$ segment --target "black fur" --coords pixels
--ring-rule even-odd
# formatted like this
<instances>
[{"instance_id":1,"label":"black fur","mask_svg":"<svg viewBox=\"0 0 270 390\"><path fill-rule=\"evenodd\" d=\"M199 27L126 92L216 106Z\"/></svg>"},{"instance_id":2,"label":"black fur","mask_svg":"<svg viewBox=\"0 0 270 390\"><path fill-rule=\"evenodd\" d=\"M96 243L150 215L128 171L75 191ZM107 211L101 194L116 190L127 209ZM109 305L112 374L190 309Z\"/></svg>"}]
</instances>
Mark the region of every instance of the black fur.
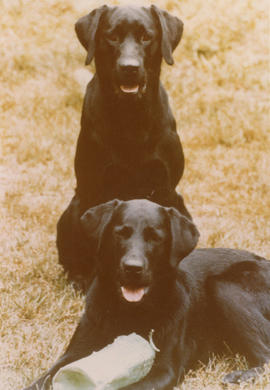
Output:
<instances>
[{"instance_id":1,"label":"black fur","mask_svg":"<svg viewBox=\"0 0 270 390\"><path fill-rule=\"evenodd\" d=\"M87 51L87 65L95 57L96 73L87 87L82 111L81 130L78 140L75 161L75 169L77 184L75 195L70 204L61 217L58 224L57 244L60 262L69 274L70 278L88 286L93 274L92 248L86 247L78 221L81 215L89 208L116 198L123 200L147 198L164 206L172 206L191 219L180 194L175 189L183 174L184 166L183 150L176 129L175 121L169 106L167 94L159 79L161 63L163 57L169 64L173 63L172 53L182 37L183 24L179 19L153 5L149 8L143 7L113 7L103 6L82 17L76 24L76 32L79 40Z\"/></svg>"},{"instance_id":2,"label":"black fur","mask_svg":"<svg viewBox=\"0 0 270 390\"><path fill-rule=\"evenodd\" d=\"M37 390L36 386L41 387L47 377L49 383L50 379L60 367L85 356L106 346L118 336L135 332L148 339L149 329L155 329L154 342L160 350L149 374L138 383L126 387L127 390L171 390L190 368L194 368L198 360L207 361L210 353L221 353L226 351L226 344L234 351L246 356L251 365L250 370L233 372L224 377L224 382L238 382L253 378L263 369L262 365L270 360L270 262L247 251L227 249L203 249L193 250L198 240L198 232L194 224L178 212L169 208L165 208L147 200L134 200L126 202L116 200L87 211L82 218L82 225L88 237L92 239L94 234L98 256L98 266L97 275L87 295L85 311L66 352L48 372L27 390Z\"/></svg>"}]
</instances>

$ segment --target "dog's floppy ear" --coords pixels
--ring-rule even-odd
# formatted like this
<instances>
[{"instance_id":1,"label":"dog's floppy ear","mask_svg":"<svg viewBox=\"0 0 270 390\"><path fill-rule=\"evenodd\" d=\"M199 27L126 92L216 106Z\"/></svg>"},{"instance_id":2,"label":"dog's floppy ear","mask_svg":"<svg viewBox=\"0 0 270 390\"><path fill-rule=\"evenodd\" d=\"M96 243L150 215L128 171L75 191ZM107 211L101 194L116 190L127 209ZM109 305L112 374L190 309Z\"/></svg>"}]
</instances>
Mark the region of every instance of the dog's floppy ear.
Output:
<instances>
[{"instance_id":1,"label":"dog's floppy ear","mask_svg":"<svg viewBox=\"0 0 270 390\"><path fill-rule=\"evenodd\" d=\"M171 256L170 261L172 266L176 267L180 261L190 253L195 247L198 241L199 237L199 232L193 222L184 216L179 213L175 208L168 208L167 211L169 216L171 227L172 244L171 251Z\"/></svg>"},{"instance_id":2,"label":"dog's floppy ear","mask_svg":"<svg viewBox=\"0 0 270 390\"><path fill-rule=\"evenodd\" d=\"M156 5L151 5L151 11L155 16L158 20L161 30L162 37L161 40L161 46L162 54L166 62L171 66L174 62L172 55L172 53L180 41L183 33L183 23L181 20L165 11L161 10Z\"/></svg>"},{"instance_id":3,"label":"dog's floppy ear","mask_svg":"<svg viewBox=\"0 0 270 390\"><path fill-rule=\"evenodd\" d=\"M87 15L82 17L76 22L75 26L75 30L78 38L83 47L85 48L88 54L87 55L85 64L87 65L91 63L95 53L95 38L101 15L103 14L108 7L104 5L92 11L92 12Z\"/></svg>"},{"instance_id":4,"label":"dog's floppy ear","mask_svg":"<svg viewBox=\"0 0 270 390\"><path fill-rule=\"evenodd\" d=\"M83 229L87 237L94 241L96 244L98 246L104 230L107 225L111 219L115 208L122 202L116 199L105 203L104 203L89 209L81 216L80 221Z\"/></svg>"}]
</instances>

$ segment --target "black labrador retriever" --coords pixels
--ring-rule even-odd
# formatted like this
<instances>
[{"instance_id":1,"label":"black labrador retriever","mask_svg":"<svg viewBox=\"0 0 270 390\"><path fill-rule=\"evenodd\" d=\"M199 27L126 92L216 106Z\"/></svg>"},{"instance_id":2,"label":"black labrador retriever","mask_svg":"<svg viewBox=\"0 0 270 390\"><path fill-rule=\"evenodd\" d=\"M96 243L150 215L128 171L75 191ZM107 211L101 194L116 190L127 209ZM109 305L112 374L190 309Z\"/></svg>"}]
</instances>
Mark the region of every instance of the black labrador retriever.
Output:
<instances>
[{"instance_id":1,"label":"black labrador retriever","mask_svg":"<svg viewBox=\"0 0 270 390\"><path fill-rule=\"evenodd\" d=\"M76 32L79 40L87 52L86 65L95 57L96 73L87 88L82 111L81 130L78 140L75 161L75 169L77 184L75 195L58 222L57 244L60 262L71 278L87 285L93 272L93 262L91 258L91 249L85 247L79 222L81 215L90 207L115 199L127 200L139 198L147 198L164 206L172 206L191 219L182 198L175 189L183 174L184 166L183 150L176 129L176 124L169 105L167 94L159 80L162 57L169 64L173 64L172 53L180 41L183 30L183 23L177 18L153 5L149 8L143 7L111 7L104 5L78 20L76 24Z\"/></svg>"},{"instance_id":2,"label":"black labrador retriever","mask_svg":"<svg viewBox=\"0 0 270 390\"><path fill-rule=\"evenodd\" d=\"M235 371L224 377L224 382L238 383L255 377L259 371L263 371L263 365L270 360L270 262L248 251L227 249L200 249L192 251L197 243L199 234L194 224L175 209L163 207L147 200L132 200L126 202L115 200L90 209L82 216L81 221L88 237L95 240L99 259L97 275L88 292L85 311L66 351L53 367L27 390L36 390L41 388L45 382L50 383L51 379L60 367L101 349L114 340L118 336L135 332L148 339L149 329L155 329L154 342L160 350L149 374L139 382L126 387L127 390L170 390L180 381L188 370L195 367L197 360L206 361L209 357L209 353L221 353L227 350L226 344L234 351L246 356L251 365L251 369L244 371Z\"/></svg>"}]
</instances>

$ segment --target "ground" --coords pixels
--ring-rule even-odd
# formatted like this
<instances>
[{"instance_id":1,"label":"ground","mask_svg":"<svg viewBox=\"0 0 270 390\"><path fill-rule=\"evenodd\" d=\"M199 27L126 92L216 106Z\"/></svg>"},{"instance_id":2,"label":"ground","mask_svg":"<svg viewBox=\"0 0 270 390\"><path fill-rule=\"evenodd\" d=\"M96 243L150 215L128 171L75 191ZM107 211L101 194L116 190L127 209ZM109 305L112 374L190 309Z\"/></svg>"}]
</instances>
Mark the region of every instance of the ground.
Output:
<instances>
[{"instance_id":1,"label":"ground","mask_svg":"<svg viewBox=\"0 0 270 390\"><path fill-rule=\"evenodd\" d=\"M52 364L65 348L73 332L83 307L83 297L69 285L58 262L55 243L56 223L72 196L75 184L73 165L84 87L95 68L84 67L85 53L74 34L74 23L78 18L104 2L85 0L53 0L41 1L19 0L0 0L1 15L0 24L1 65L0 70L0 208L0 294L0 390L20 389ZM199 247L233 247L251 250L270 259L270 166L269 67L269 0L252 1L245 0L158 0L156 4L179 16L184 22L185 28L182 42L174 53L175 63L173 67L163 65L162 78L168 90L186 158L185 173L179 187L201 233ZM208 366L199 366L197 370L189 373L180 388L184 390L221 390L220 378L233 367L242 367L246 363L239 357L226 359L213 357ZM270 389L270 368L269 374L259 379L256 384L246 385L240 389ZM123 3L108 0L109 5Z\"/></svg>"}]
</instances>

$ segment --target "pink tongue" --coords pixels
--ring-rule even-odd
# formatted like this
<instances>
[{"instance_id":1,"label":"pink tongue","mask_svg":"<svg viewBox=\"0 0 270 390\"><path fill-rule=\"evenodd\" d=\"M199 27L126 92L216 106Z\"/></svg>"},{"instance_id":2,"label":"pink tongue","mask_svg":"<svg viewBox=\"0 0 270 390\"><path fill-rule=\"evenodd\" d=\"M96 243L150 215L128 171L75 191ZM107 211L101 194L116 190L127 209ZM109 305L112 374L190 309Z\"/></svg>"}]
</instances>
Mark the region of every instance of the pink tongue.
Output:
<instances>
[{"instance_id":1,"label":"pink tongue","mask_svg":"<svg viewBox=\"0 0 270 390\"><path fill-rule=\"evenodd\" d=\"M121 289L123 296L128 302L138 302L143 298L145 291L145 289L143 288L136 289L132 289L125 287L122 286Z\"/></svg>"},{"instance_id":2,"label":"pink tongue","mask_svg":"<svg viewBox=\"0 0 270 390\"><path fill-rule=\"evenodd\" d=\"M139 86L137 85L129 87L130 86L121 85L120 87L123 92L128 93L137 93L139 89Z\"/></svg>"}]
</instances>

